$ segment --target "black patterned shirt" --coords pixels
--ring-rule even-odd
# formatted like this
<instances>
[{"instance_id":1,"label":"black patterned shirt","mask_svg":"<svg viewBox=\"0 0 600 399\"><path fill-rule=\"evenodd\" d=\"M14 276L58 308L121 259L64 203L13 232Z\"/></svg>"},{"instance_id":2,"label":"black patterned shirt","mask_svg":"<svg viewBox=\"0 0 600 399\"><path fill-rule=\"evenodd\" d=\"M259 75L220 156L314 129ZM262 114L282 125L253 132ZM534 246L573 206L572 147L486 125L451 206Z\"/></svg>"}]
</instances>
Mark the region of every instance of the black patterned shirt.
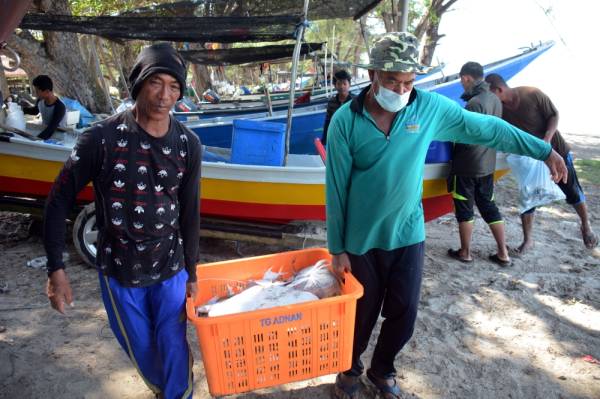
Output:
<instances>
[{"instance_id":1,"label":"black patterned shirt","mask_svg":"<svg viewBox=\"0 0 600 399\"><path fill-rule=\"evenodd\" d=\"M123 286L142 287L168 279L185 267L189 275L188 281L195 281L195 267L198 255L201 146L197 136L171 117L169 132L161 138L152 137L137 124L130 109L108 119L86 131L81 137L55 182L47 201L44 218L44 242L48 258L48 273L64 267L61 254L64 248L65 225L64 221L75 200L77 193L91 181L94 187L97 225L99 232L97 247L97 266L104 274L116 278Z\"/></svg>"}]
</instances>

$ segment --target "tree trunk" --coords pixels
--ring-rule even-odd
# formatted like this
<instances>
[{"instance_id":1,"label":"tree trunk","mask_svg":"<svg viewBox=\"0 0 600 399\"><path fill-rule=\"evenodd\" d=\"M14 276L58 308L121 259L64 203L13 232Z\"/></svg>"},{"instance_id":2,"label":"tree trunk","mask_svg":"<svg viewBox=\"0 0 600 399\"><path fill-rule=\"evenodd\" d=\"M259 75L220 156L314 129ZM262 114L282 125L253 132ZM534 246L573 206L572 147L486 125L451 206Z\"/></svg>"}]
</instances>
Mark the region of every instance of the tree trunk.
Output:
<instances>
[{"instance_id":1,"label":"tree trunk","mask_svg":"<svg viewBox=\"0 0 600 399\"><path fill-rule=\"evenodd\" d=\"M426 41L422 50L420 62L424 65L431 65L436 46L437 46L439 40L446 35L438 33L439 24L432 24L429 28L426 33Z\"/></svg>"},{"instance_id":2,"label":"tree trunk","mask_svg":"<svg viewBox=\"0 0 600 399\"><path fill-rule=\"evenodd\" d=\"M247 66L249 67L244 67L240 68L240 71L242 76L240 84L249 85L253 82L254 78L254 70L258 67L254 66Z\"/></svg>"},{"instance_id":3,"label":"tree trunk","mask_svg":"<svg viewBox=\"0 0 600 399\"><path fill-rule=\"evenodd\" d=\"M381 14L384 24L385 31L388 32L392 32L393 30L393 21L391 15L391 13L384 11Z\"/></svg>"},{"instance_id":4,"label":"tree trunk","mask_svg":"<svg viewBox=\"0 0 600 399\"><path fill-rule=\"evenodd\" d=\"M109 87L111 86L118 87L118 80L115 76L113 69L117 70L117 68L112 61L111 57L106 57L105 46L106 41L99 37L95 37L98 54L101 64L103 64L106 70L106 74L108 75L110 82Z\"/></svg>"},{"instance_id":5,"label":"tree trunk","mask_svg":"<svg viewBox=\"0 0 600 399\"><path fill-rule=\"evenodd\" d=\"M83 57L84 66L86 69L86 73L91 79L95 79L96 84L101 88L100 82L97 78L96 66L93 47L95 44L94 36L88 35L81 35L79 42L80 42L80 46Z\"/></svg>"},{"instance_id":6,"label":"tree trunk","mask_svg":"<svg viewBox=\"0 0 600 399\"><path fill-rule=\"evenodd\" d=\"M399 8L399 0L390 0L390 11L382 11L381 15L383 20L386 32L396 32L400 31L400 24L401 20Z\"/></svg>"},{"instance_id":7,"label":"tree trunk","mask_svg":"<svg viewBox=\"0 0 600 399\"><path fill-rule=\"evenodd\" d=\"M119 92L119 96L123 99L129 98L131 97L128 85L128 80L122 65L122 59L120 55L117 51L117 46L115 42L109 41L108 43L110 47L110 54L118 74L117 83L117 88Z\"/></svg>"},{"instance_id":8,"label":"tree trunk","mask_svg":"<svg viewBox=\"0 0 600 399\"><path fill-rule=\"evenodd\" d=\"M364 40L360 39L357 42L356 46L354 48L353 60L353 64L357 64L361 62L360 57L363 51L362 45L364 45ZM354 77L358 76L358 69L355 65L352 68L352 74Z\"/></svg>"},{"instance_id":9,"label":"tree trunk","mask_svg":"<svg viewBox=\"0 0 600 399\"><path fill-rule=\"evenodd\" d=\"M193 84L194 88L198 95L198 96L202 96L205 90L212 89L212 84L210 76L210 71L206 65L195 64L191 64L191 69L193 77ZM199 43L190 43L190 50L204 49L203 45Z\"/></svg>"},{"instance_id":10,"label":"tree trunk","mask_svg":"<svg viewBox=\"0 0 600 399\"><path fill-rule=\"evenodd\" d=\"M138 55L140 51L141 46L139 41L127 41L122 44L117 45L118 50L121 58L122 67L125 75L128 77L134 65Z\"/></svg>"},{"instance_id":11,"label":"tree trunk","mask_svg":"<svg viewBox=\"0 0 600 399\"><path fill-rule=\"evenodd\" d=\"M401 31L400 30L400 20L399 5L399 0L391 0L391 15L393 24L393 28L395 32Z\"/></svg>"},{"instance_id":12,"label":"tree trunk","mask_svg":"<svg viewBox=\"0 0 600 399\"><path fill-rule=\"evenodd\" d=\"M440 39L446 35L443 34L439 35L438 31L442 16L458 0L432 0L431 3L426 12L418 23L414 33L417 38L421 43L425 42L421 58L421 63L425 65L431 65L435 49Z\"/></svg>"},{"instance_id":13,"label":"tree trunk","mask_svg":"<svg viewBox=\"0 0 600 399\"><path fill-rule=\"evenodd\" d=\"M38 40L28 31L24 30L17 34L13 34L9 39L8 44L20 54L23 68L32 77L42 74L49 75L52 79L56 90L59 94L76 99L93 112L108 112L110 108L102 92L101 88L87 72L80 48L77 35L72 33L56 32L43 32L43 41ZM36 0L33 5L36 11L49 13L71 15L68 0Z\"/></svg>"}]
</instances>

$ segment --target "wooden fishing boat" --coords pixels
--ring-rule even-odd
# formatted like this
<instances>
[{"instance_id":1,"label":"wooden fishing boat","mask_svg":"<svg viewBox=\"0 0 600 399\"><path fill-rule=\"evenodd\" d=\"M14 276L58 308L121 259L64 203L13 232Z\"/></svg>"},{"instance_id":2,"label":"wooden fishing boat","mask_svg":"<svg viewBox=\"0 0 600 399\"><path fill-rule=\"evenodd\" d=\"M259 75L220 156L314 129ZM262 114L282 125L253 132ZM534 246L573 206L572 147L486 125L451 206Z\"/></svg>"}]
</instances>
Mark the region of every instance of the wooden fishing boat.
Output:
<instances>
[{"instance_id":1,"label":"wooden fishing boat","mask_svg":"<svg viewBox=\"0 0 600 399\"><path fill-rule=\"evenodd\" d=\"M220 162L203 161L201 187L201 213L206 217L285 224L294 221L325 221L325 167L320 155L289 154L287 166L244 165ZM72 151L72 145L54 144L31 140L14 135L0 133L0 195L45 199L61 167ZM425 216L427 222L452 211L452 200L446 189L446 177L449 169L447 147L439 145L431 148L425 165L422 191ZM81 212L74 227L74 241L82 256L92 263L95 256L95 215L89 207ZM93 201L93 189L88 185L78 196L78 204L84 205ZM508 172L504 158L500 155L497 164L496 178Z\"/></svg>"},{"instance_id":2,"label":"wooden fishing boat","mask_svg":"<svg viewBox=\"0 0 600 399\"><path fill-rule=\"evenodd\" d=\"M208 118L200 113L175 113L177 118L181 120L200 137L205 145L226 148L231 148L232 129L234 119L251 119L259 121L285 122L287 118L287 103L285 108L274 112L271 116L265 111L252 113L248 113L248 109L239 109L231 108L215 116ZM290 152L294 154L315 154L314 139L322 137L326 108L326 100L324 101L314 101L309 104L305 104L294 110L292 121L292 129L290 139ZM530 63L553 46L554 42L547 42L533 47L517 55L485 65L484 73L498 73L507 80L513 77ZM436 92L446 96L464 106L464 101L460 99L463 90L458 73L453 74L441 77L437 74L432 74L418 81L415 86L421 89ZM356 86L357 91L365 87L371 82L364 82Z\"/></svg>"},{"instance_id":3,"label":"wooden fishing boat","mask_svg":"<svg viewBox=\"0 0 600 399\"><path fill-rule=\"evenodd\" d=\"M325 113L323 105L311 105L295 111L291 141L291 152L286 166L266 166L204 161L201 189L201 208L204 216L222 219L257 221L284 224L293 221L321 221L325 219L325 167L314 146L314 139L320 137ZM3 134L0 139L0 195L45 199L63 163L72 151L72 145L51 144ZM449 144L434 142L424 169L423 204L426 220L431 220L452 211L452 201L447 192L445 178L448 172ZM231 116L186 123L199 135L204 143L210 146L230 148L233 121L239 117ZM539 55L551 47L553 43L546 43L520 55L486 66L486 72L498 72L508 77L514 75ZM84 249L83 254L95 255L95 236L94 215L87 209L80 214L74 233L76 245ZM462 89L456 76L448 76L443 79L424 79L419 82L420 87L445 94L457 101ZM271 116L262 113L244 117L252 120L284 122L284 115L275 114ZM77 198L80 204L90 203L93 199L93 189L88 185ZM506 162L500 157L496 178L507 172Z\"/></svg>"},{"instance_id":4,"label":"wooden fishing boat","mask_svg":"<svg viewBox=\"0 0 600 399\"><path fill-rule=\"evenodd\" d=\"M281 223L300 220L325 220L325 167L319 155L290 154L286 166L243 165L219 162L202 161L201 210L204 215L220 218L254 220ZM72 152L72 145L51 144L0 134L0 194L5 195L23 196L44 199L47 195L64 162ZM451 211L451 203L448 199L445 180L448 170L448 163L432 161L425 166L423 189L423 200L427 221ZM87 186L78 197L80 204L93 201L93 187ZM502 161L498 164L500 169L507 169Z\"/></svg>"}]
</instances>

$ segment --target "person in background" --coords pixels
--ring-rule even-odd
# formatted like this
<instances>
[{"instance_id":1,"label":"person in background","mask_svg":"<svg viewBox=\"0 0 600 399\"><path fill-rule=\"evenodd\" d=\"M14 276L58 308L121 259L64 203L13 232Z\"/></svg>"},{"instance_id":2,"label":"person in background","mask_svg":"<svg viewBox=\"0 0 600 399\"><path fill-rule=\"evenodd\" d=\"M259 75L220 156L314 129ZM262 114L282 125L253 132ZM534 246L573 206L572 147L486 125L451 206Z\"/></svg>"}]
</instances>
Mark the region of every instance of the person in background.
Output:
<instances>
[{"instance_id":1,"label":"person in background","mask_svg":"<svg viewBox=\"0 0 600 399\"><path fill-rule=\"evenodd\" d=\"M48 197L44 213L44 245L48 260L48 296L52 307L61 313L65 313L65 304L72 304L72 294L62 257L65 241L65 222L79 192L91 181L94 187L98 232L96 260L102 297L111 328L117 340L147 385L158 397L167 399L192 398L192 359L186 337L185 300L196 293L196 268L199 240L199 191L201 160L201 144L197 136L169 114L185 87L186 69L182 58L170 45L163 43L144 48L139 55L129 78L134 106L97 124L82 135L56 180Z\"/></svg>"},{"instance_id":2,"label":"person in background","mask_svg":"<svg viewBox=\"0 0 600 399\"><path fill-rule=\"evenodd\" d=\"M357 302L352 364L350 369L338 375L332 389L334 397L340 399L357 398L364 367L361 356L366 349L380 314L384 317L366 376L384 399L399 399L402 394L396 380L395 357L413 335L419 301L425 246L425 228L422 201L424 165L428 148L433 140L448 141L489 146L499 150L529 156L546 162L555 180L567 179L564 160L546 143L518 129L499 118L467 111L451 100L438 94L413 88L416 73L425 70L419 62L419 45L415 36L406 32L393 32L385 35L373 44L370 56L370 64L358 66L368 69L372 84L335 113L329 127L326 163L326 213L328 250L332 255L332 267L340 275L350 271L363 286L364 294Z\"/></svg>"},{"instance_id":3,"label":"person in background","mask_svg":"<svg viewBox=\"0 0 600 399\"><path fill-rule=\"evenodd\" d=\"M448 186L453 198L456 218L459 225L460 250L448 249L448 255L454 259L469 263L474 261L471 255L471 243L474 220L474 204L476 204L482 217L488 225L497 243L497 253L489 256L490 260L502 266L509 266L511 263L506 245L504 223L501 215L494 201L494 174L496 163L496 150L484 146L455 143L453 149L451 169L448 181ZM461 97L466 103L465 110L500 117L502 116L502 105L498 98L489 90L489 86L484 80L483 68L478 62L467 62L462 67L459 73L461 83L465 91Z\"/></svg>"},{"instance_id":4,"label":"person in background","mask_svg":"<svg viewBox=\"0 0 600 399\"><path fill-rule=\"evenodd\" d=\"M23 106L23 113L31 115L41 115L42 121L45 126L44 130L38 134L38 137L45 140L51 138L55 131L59 127L66 128L66 108L64 104L53 92L53 82L49 76L45 75L39 75L33 79L32 84L34 88L37 99L36 104L32 107Z\"/></svg>"},{"instance_id":5,"label":"person in background","mask_svg":"<svg viewBox=\"0 0 600 399\"><path fill-rule=\"evenodd\" d=\"M351 76L346 70L339 70L334 74L333 81L335 87L337 91L336 95L329 99L327 106L326 114L321 141L323 145L327 145L327 134L330 122L333 115L338 109L339 107L353 98L352 94L350 92Z\"/></svg>"},{"instance_id":6,"label":"person in background","mask_svg":"<svg viewBox=\"0 0 600 399\"><path fill-rule=\"evenodd\" d=\"M566 202L573 206L580 219L581 224L580 228L584 245L589 249L595 248L598 244L598 237L593 231L590 223L586 200L574 167L573 158L570 147L558 130L559 113L549 97L538 88L525 86L510 88L502 77L497 74L490 74L484 79L489 83L491 91L498 96L503 105L502 118L513 125L551 144L553 149L563 157L568 170L568 178L566 182L557 182L558 186L566 196ZM534 246L532 235L535 207L521 214L523 241L516 251L521 254L526 252Z\"/></svg>"}]
</instances>

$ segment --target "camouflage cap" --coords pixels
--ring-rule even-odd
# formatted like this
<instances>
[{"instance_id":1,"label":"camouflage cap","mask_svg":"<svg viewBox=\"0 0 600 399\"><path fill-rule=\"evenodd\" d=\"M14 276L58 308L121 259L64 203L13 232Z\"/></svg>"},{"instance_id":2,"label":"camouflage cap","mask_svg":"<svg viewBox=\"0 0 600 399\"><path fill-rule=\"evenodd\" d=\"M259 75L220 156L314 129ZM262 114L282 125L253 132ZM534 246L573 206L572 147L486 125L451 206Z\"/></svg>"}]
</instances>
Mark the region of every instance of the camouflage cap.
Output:
<instances>
[{"instance_id":1,"label":"camouflage cap","mask_svg":"<svg viewBox=\"0 0 600 399\"><path fill-rule=\"evenodd\" d=\"M407 32L391 32L384 35L374 43L370 53L370 64L356 64L357 67L374 70L378 70L390 72L406 72L425 73L427 68L419 63L419 44L417 38L413 35Z\"/></svg>"}]
</instances>

